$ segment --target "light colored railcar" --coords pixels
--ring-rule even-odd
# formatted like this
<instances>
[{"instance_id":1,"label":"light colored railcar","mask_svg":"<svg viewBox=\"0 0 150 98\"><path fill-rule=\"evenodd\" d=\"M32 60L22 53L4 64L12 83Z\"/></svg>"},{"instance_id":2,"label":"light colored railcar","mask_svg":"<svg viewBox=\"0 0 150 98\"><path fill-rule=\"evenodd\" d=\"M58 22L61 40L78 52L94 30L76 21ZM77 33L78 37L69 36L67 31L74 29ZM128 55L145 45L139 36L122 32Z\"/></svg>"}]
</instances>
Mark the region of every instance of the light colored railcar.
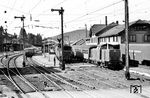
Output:
<instances>
[{"instance_id":1,"label":"light colored railcar","mask_svg":"<svg viewBox=\"0 0 150 98\"><path fill-rule=\"evenodd\" d=\"M75 45L73 46L72 46L74 53L74 58L78 61L85 61L89 62L89 54L90 50L89 52L90 48L98 47L95 45Z\"/></svg>"},{"instance_id":2,"label":"light colored railcar","mask_svg":"<svg viewBox=\"0 0 150 98\"><path fill-rule=\"evenodd\" d=\"M73 46L74 49L73 49L76 53L75 57L76 56L78 56L77 53L81 52L79 53L83 55L80 55L80 60L82 56L83 58L83 59L91 63L92 63L102 66L107 67L111 69L122 69L123 67L123 65L121 63L121 54L120 49L116 49L112 46L114 45L107 44L109 45L105 44L100 46L92 45L83 45ZM84 52L85 51L87 52Z\"/></svg>"}]
</instances>

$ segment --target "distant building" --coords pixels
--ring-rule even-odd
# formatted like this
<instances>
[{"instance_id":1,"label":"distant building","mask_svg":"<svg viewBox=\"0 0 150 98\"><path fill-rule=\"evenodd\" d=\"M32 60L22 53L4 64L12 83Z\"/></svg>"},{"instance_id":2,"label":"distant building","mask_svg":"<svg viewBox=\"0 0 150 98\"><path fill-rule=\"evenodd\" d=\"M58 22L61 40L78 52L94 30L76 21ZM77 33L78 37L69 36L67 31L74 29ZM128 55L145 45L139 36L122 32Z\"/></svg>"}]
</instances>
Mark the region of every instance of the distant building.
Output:
<instances>
[{"instance_id":1,"label":"distant building","mask_svg":"<svg viewBox=\"0 0 150 98\"><path fill-rule=\"evenodd\" d=\"M76 42L74 41L80 40L80 39L89 37L89 31L84 29L78 29L80 30L76 30L64 33L64 43L70 44ZM61 35L62 34L58 35L50 38L52 38L52 39L57 41L57 39L61 39Z\"/></svg>"},{"instance_id":2,"label":"distant building","mask_svg":"<svg viewBox=\"0 0 150 98\"><path fill-rule=\"evenodd\" d=\"M20 44L17 38L17 35L14 35L7 33L8 32L4 30L2 26L0 28L0 52L9 51L13 50L17 51L20 50Z\"/></svg>"}]
</instances>

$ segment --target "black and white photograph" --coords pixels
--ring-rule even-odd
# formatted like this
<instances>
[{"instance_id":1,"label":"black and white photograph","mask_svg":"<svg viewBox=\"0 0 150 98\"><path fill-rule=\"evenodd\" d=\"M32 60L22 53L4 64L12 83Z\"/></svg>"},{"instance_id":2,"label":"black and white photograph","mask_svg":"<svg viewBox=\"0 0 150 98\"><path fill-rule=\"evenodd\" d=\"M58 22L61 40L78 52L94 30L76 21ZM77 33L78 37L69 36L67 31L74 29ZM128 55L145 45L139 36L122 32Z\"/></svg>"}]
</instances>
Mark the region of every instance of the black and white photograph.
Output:
<instances>
[{"instance_id":1,"label":"black and white photograph","mask_svg":"<svg viewBox=\"0 0 150 98\"><path fill-rule=\"evenodd\" d=\"M150 0L1 0L0 7L0 98L150 98Z\"/></svg>"}]
</instances>

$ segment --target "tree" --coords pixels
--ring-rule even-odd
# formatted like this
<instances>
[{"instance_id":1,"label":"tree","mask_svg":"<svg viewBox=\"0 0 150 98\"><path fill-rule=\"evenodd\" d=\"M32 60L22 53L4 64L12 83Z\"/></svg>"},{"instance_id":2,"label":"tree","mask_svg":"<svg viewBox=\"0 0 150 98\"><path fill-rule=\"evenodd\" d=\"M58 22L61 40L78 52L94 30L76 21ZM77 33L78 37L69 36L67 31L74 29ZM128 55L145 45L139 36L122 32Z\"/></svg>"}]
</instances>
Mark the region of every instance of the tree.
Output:
<instances>
[{"instance_id":1,"label":"tree","mask_svg":"<svg viewBox=\"0 0 150 98\"><path fill-rule=\"evenodd\" d=\"M27 37L26 30L22 28L21 28L19 36L19 39L23 41L23 40L26 41L27 41Z\"/></svg>"},{"instance_id":2,"label":"tree","mask_svg":"<svg viewBox=\"0 0 150 98\"><path fill-rule=\"evenodd\" d=\"M42 46L42 36L39 34L37 34L36 37L36 45L38 46Z\"/></svg>"},{"instance_id":3,"label":"tree","mask_svg":"<svg viewBox=\"0 0 150 98\"><path fill-rule=\"evenodd\" d=\"M0 26L0 51L4 50L3 49L3 45L1 44L3 44L4 36L3 37L4 30L2 26Z\"/></svg>"},{"instance_id":4,"label":"tree","mask_svg":"<svg viewBox=\"0 0 150 98\"><path fill-rule=\"evenodd\" d=\"M31 33L28 33L28 43L36 46L42 46L42 36L39 34L35 35Z\"/></svg>"}]
</instances>

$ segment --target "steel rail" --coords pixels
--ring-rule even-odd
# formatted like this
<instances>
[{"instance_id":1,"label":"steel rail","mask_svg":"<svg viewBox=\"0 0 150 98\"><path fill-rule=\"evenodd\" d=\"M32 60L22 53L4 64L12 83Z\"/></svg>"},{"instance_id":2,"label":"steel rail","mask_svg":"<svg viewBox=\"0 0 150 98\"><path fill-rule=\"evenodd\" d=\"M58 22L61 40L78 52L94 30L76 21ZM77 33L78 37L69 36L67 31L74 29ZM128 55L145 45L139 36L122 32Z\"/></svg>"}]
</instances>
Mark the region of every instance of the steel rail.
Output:
<instances>
[{"instance_id":1,"label":"steel rail","mask_svg":"<svg viewBox=\"0 0 150 98\"><path fill-rule=\"evenodd\" d=\"M30 63L32 67L45 77L47 79L50 81L52 81L52 80L47 77L48 74L44 73L42 70L38 69L35 67L34 66L35 62L34 64L33 62L30 58ZM75 98L70 94L70 92L66 90L62 87L58 85L57 83L53 81L54 82L51 82L57 85L55 86L59 86L57 87L64 90L64 92L66 92L71 98ZM63 81L59 81L61 82L66 84L67 83ZM53 77L54 79L59 80L57 79ZM51 74L50 77L52 77ZM68 82L67 85L69 85ZM72 86L72 85L71 84L71 86ZM74 87L73 86L73 88L74 88Z\"/></svg>"}]
</instances>

